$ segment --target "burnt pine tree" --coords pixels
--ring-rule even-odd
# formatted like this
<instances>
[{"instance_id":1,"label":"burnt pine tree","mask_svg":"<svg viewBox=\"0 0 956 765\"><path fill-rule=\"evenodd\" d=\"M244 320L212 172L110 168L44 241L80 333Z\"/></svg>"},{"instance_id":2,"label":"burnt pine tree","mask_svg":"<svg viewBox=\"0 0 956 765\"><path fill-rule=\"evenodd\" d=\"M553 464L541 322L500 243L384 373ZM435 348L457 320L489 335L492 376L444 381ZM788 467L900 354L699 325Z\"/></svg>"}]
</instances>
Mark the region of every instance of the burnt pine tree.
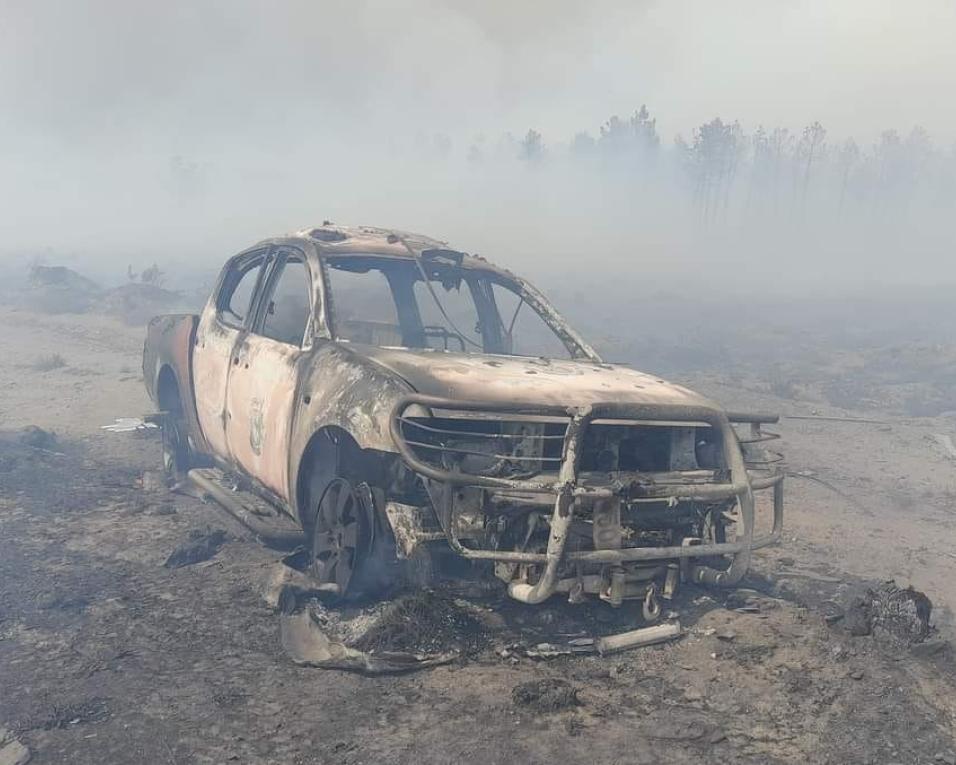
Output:
<instances>
[{"instance_id":1,"label":"burnt pine tree","mask_svg":"<svg viewBox=\"0 0 956 765\"><path fill-rule=\"evenodd\" d=\"M625 120L615 115L611 117L601 126L598 144L603 154L616 161L625 159L640 166L648 165L655 160L660 146L660 139L656 129L656 118L652 118L646 105L642 105L632 116Z\"/></svg>"},{"instance_id":2,"label":"burnt pine tree","mask_svg":"<svg viewBox=\"0 0 956 765\"><path fill-rule=\"evenodd\" d=\"M703 222L707 223L713 220L719 212L727 210L732 186L742 146L742 132L739 123L726 124L718 117L694 130L693 141L688 150L688 167L693 178L694 198Z\"/></svg>"},{"instance_id":3,"label":"burnt pine tree","mask_svg":"<svg viewBox=\"0 0 956 765\"><path fill-rule=\"evenodd\" d=\"M826 131L818 121L815 121L804 129L799 146L800 155L803 162L802 172L801 215L805 215L807 195L812 169L815 162L820 160L825 148L825 141Z\"/></svg>"},{"instance_id":4,"label":"burnt pine tree","mask_svg":"<svg viewBox=\"0 0 956 765\"><path fill-rule=\"evenodd\" d=\"M772 157L770 146L769 137L764 127L760 124L750 138L751 154L750 179L747 194L746 209L750 214L755 199L766 202L766 193L770 185L770 180L772 173Z\"/></svg>"},{"instance_id":5,"label":"burnt pine tree","mask_svg":"<svg viewBox=\"0 0 956 765\"><path fill-rule=\"evenodd\" d=\"M861 154L859 147L853 138L849 138L843 142L837 154L836 160L836 164L840 179L840 186L838 208L838 216L842 218L844 207L846 194L851 174L859 163Z\"/></svg>"},{"instance_id":6,"label":"burnt pine tree","mask_svg":"<svg viewBox=\"0 0 956 765\"><path fill-rule=\"evenodd\" d=\"M524 160L530 162L537 162L543 157L544 151L544 146L541 133L530 128L526 135L519 143L519 157Z\"/></svg>"},{"instance_id":7,"label":"burnt pine tree","mask_svg":"<svg viewBox=\"0 0 956 765\"><path fill-rule=\"evenodd\" d=\"M775 213L779 211L780 189L784 172L788 168L793 150L794 139L787 128L774 128L768 139L768 147L770 155L772 196L773 209Z\"/></svg>"}]
</instances>

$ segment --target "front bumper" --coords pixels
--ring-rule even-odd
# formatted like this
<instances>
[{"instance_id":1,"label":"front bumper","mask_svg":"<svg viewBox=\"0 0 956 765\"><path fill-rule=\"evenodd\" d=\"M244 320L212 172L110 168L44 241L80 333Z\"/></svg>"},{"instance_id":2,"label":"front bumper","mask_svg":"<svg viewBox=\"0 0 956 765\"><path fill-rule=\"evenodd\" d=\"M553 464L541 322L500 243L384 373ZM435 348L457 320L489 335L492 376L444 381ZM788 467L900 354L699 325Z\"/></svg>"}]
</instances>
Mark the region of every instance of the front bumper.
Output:
<instances>
[{"instance_id":1,"label":"front bumper","mask_svg":"<svg viewBox=\"0 0 956 765\"><path fill-rule=\"evenodd\" d=\"M390 425L392 438L407 467L442 487L441 500L436 508L443 531L451 547L464 558L542 567L536 582L512 581L508 593L522 602L539 603L568 586L567 580L558 580L559 569L565 562L615 565L638 561L685 562L688 577L695 582L727 586L736 585L747 571L752 551L779 541L783 524L783 473L772 464L747 466L740 444L761 442L777 436L760 431L760 425L777 421L776 417L764 415L731 415L707 407L608 403L570 409L552 406L535 406L454 400L409 393L394 408ZM403 432L406 411L411 407L520 416L569 418L556 480L505 478L446 470L419 459ZM703 423L715 429L721 438L730 480L716 482L700 480L700 471L668 474L649 481L616 481L599 485L582 477L579 470L581 450L588 427L597 420L650 422ZM568 531L581 503L615 499L701 501L735 500L740 513L735 541L663 547L623 547L614 549L566 550ZM456 536L452 511L454 489L465 486L479 487L509 495L531 497L536 504L542 500L553 506L546 552L466 548ZM772 531L756 537L754 491L772 490ZM726 570L713 569L698 559L729 555L730 563ZM731 423L750 424L750 436L739 437Z\"/></svg>"}]
</instances>

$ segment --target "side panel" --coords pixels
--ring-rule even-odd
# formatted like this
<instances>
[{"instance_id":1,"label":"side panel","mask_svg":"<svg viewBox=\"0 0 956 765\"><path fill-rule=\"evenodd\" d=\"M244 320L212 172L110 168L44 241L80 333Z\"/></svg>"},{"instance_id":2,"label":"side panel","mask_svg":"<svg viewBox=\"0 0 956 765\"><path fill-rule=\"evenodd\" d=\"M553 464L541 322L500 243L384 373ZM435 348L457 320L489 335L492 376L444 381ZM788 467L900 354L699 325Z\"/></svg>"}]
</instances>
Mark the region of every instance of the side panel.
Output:
<instances>
[{"instance_id":1,"label":"side panel","mask_svg":"<svg viewBox=\"0 0 956 765\"><path fill-rule=\"evenodd\" d=\"M305 243L292 240L276 240L270 252L271 266L262 276L247 326L249 331L236 341L226 394L226 440L235 464L278 497L289 500L289 442L300 367L307 364L311 349L317 302L315 292L318 270L314 249Z\"/></svg>"},{"instance_id":2,"label":"side panel","mask_svg":"<svg viewBox=\"0 0 956 765\"><path fill-rule=\"evenodd\" d=\"M227 397L226 439L234 461L246 472L283 499L288 499L288 442L295 396L297 371L303 352L298 348L249 333L238 341L234 355L240 363L233 365L229 379Z\"/></svg>"},{"instance_id":3,"label":"side panel","mask_svg":"<svg viewBox=\"0 0 956 765\"><path fill-rule=\"evenodd\" d=\"M212 454L224 457L229 454L225 431L226 405L226 393L230 367L233 363L233 350L242 332L216 321L214 306L209 305L204 312L196 333L192 366L195 395L195 404L199 425Z\"/></svg>"},{"instance_id":4,"label":"side panel","mask_svg":"<svg viewBox=\"0 0 956 765\"><path fill-rule=\"evenodd\" d=\"M144 381L151 399L159 406L159 378L163 367L169 367L175 376L181 401L192 441L197 451L207 451L207 445L204 440L198 422L194 398L194 386L190 358L199 317L193 314L160 315L150 321L147 331L147 338L144 347L143 367Z\"/></svg>"},{"instance_id":5,"label":"side panel","mask_svg":"<svg viewBox=\"0 0 956 765\"><path fill-rule=\"evenodd\" d=\"M304 358L298 394L295 401L289 455L289 503L298 515L296 484L303 456L313 436L324 428L333 427L346 431L362 449L397 452L388 430L393 405L412 389L398 377L342 345L333 341L319 340L310 356Z\"/></svg>"},{"instance_id":6,"label":"side panel","mask_svg":"<svg viewBox=\"0 0 956 765\"><path fill-rule=\"evenodd\" d=\"M197 315L185 314L155 316L148 324L143 356L143 378L150 398L158 404L158 381L160 370L168 364L180 379L182 370L188 370L188 356L192 335L198 319ZM183 357L187 360L187 365L182 365Z\"/></svg>"}]
</instances>

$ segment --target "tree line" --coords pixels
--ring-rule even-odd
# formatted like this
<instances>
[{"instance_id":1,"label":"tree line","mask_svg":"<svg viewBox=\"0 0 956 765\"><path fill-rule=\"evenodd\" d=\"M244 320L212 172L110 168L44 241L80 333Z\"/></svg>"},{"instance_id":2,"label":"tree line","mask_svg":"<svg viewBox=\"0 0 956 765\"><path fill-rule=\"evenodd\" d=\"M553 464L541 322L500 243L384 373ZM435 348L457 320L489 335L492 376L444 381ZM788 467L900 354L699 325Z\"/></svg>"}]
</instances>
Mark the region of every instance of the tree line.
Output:
<instances>
[{"instance_id":1,"label":"tree line","mask_svg":"<svg viewBox=\"0 0 956 765\"><path fill-rule=\"evenodd\" d=\"M885 129L874 142L831 137L825 126L816 120L799 130L759 126L748 133L739 122L714 118L667 144L660 136L656 120L644 104L628 117L611 116L594 134L583 130L567 139L550 141L540 132L530 128L521 138L508 134L495 141L477 140L467 148L467 160L474 164L505 163L606 174L640 191L677 191L698 220L706 224L772 222L784 217L796 220L827 219L831 221L867 219L915 221L956 211L956 146L939 146L920 125L906 132ZM428 140L430 153L448 156L453 150L447 137L436 136Z\"/></svg>"}]
</instances>

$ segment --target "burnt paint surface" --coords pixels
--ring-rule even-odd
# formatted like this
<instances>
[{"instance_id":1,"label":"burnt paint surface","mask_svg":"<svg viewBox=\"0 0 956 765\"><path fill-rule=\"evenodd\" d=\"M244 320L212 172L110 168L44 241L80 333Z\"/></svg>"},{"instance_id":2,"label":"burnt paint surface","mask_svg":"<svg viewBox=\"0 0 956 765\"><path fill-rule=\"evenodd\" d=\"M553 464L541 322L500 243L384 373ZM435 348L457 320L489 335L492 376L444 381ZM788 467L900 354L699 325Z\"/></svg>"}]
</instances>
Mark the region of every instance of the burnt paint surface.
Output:
<instances>
[{"instance_id":1,"label":"burnt paint surface","mask_svg":"<svg viewBox=\"0 0 956 765\"><path fill-rule=\"evenodd\" d=\"M200 321L193 353L193 369L196 382L194 395L199 424L211 454L231 462L288 503L294 506L296 480L302 457L313 435L325 427L336 427L348 432L361 448L394 451L387 426L393 404L410 389L391 372L323 336L328 334L319 310L313 310L314 347L302 349L226 325L218 317L214 299L207 303ZM325 298L320 279L313 278L313 306L323 306ZM312 275L320 271L310 263Z\"/></svg>"},{"instance_id":2,"label":"burnt paint surface","mask_svg":"<svg viewBox=\"0 0 956 765\"><path fill-rule=\"evenodd\" d=\"M323 342L318 345L309 363L303 370L301 392L311 397L307 408L300 407L295 430L300 430L303 425L312 432L324 426L335 425L347 431L361 448L395 451L389 431L390 414L396 401L412 389L393 373L371 362L361 354L346 346L333 342Z\"/></svg>"},{"instance_id":3,"label":"burnt paint surface","mask_svg":"<svg viewBox=\"0 0 956 765\"><path fill-rule=\"evenodd\" d=\"M238 340L244 331L225 325L217 319L215 305L210 302L206 307L200 320L192 355L195 405L200 428L212 454L225 458L230 454L226 433L226 405L228 380L233 363L232 354Z\"/></svg>"},{"instance_id":4,"label":"burnt paint surface","mask_svg":"<svg viewBox=\"0 0 956 765\"><path fill-rule=\"evenodd\" d=\"M198 449L205 450L208 446L202 438L195 405L194 386L190 358L199 316L192 314L177 314L155 317L149 324L144 348L143 373L149 396L158 403L158 389L159 377L163 367L170 367L175 377L188 428Z\"/></svg>"},{"instance_id":5,"label":"burnt paint surface","mask_svg":"<svg viewBox=\"0 0 956 765\"><path fill-rule=\"evenodd\" d=\"M240 363L233 363L229 376L226 399L226 439L232 458L243 470L284 499L288 499L288 463L289 433L292 421L298 371L302 361L308 361L308 354L296 347L259 336L248 334L239 340L232 356Z\"/></svg>"},{"instance_id":6,"label":"burnt paint surface","mask_svg":"<svg viewBox=\"0 0 956 765\"><path fill-rule=\"evenodd\" d=\"M295 499L294 479L298 474L304 453L313 435L323 428L334 427L347 432L360 448L389 452L396 452L389 430L391 412L398 400L411 390L410 386L394 374L343 344L327 341L318 341L307 362L303 364L289 448L290 498Z\"/></svg>"},{"instance_id":7,"label":"burnt paint surface","mask_svg":"<svg viewBox=\"0 0 956 765\"><path fill-rule=\"evenodd\" d=\"M719 409L716 404L685 388L623 366L583 360L560 360L362 346L355 346L356 351L406 380L417 392L438 397L508 403L551 404L578 406L599 403L622 403L708 406Z\"/></svg>"}]
</instances>

